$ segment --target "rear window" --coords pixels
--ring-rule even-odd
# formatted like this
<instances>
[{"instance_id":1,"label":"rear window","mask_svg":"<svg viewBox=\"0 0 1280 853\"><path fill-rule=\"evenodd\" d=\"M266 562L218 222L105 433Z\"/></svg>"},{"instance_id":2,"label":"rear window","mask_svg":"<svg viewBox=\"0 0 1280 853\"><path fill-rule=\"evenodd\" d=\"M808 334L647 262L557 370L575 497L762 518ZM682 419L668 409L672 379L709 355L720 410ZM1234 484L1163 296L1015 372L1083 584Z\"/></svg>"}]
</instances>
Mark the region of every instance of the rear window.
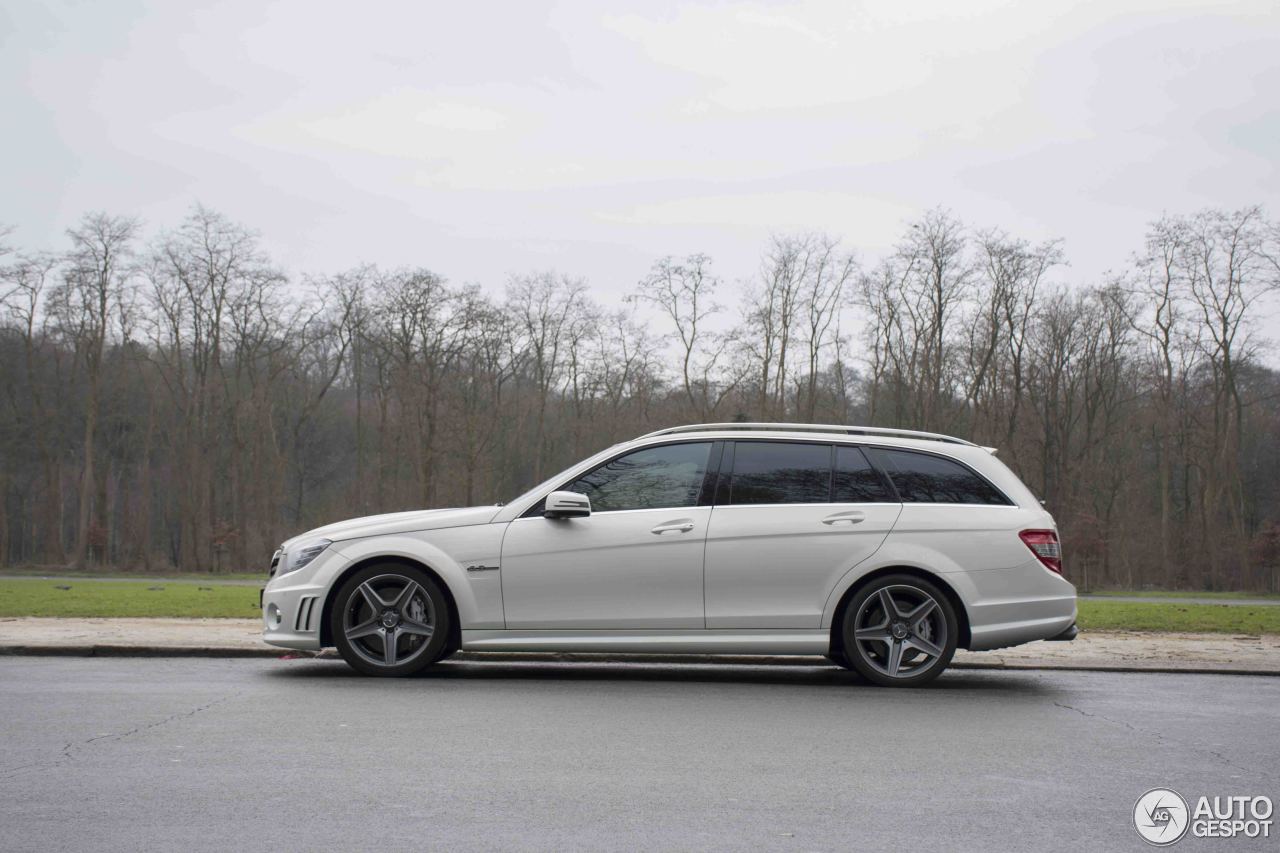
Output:
<instances>
[{"instance_id":1,"label":"rear window","mask_svg":"<svg viewBox=\"0 0 1280 853\"><path fill-rule=\"evenodd\" d=\"M830 501L832 445L783 442L738 442L735 446L729 504L744 504L826 503Z\"/></svg>"},{"instance_id":2,"label":"rear window","mask_svg":"<svg viewBox=\"0 0 1280 853\"><path fill-rule=\"evenodd\" d=\"M878 448L871 451L879 464L889 476L903 502L1002 505L1010 505L1011 501L982 477L958 462L929 454L903 450Z\"/></svg>"}]
</instances>

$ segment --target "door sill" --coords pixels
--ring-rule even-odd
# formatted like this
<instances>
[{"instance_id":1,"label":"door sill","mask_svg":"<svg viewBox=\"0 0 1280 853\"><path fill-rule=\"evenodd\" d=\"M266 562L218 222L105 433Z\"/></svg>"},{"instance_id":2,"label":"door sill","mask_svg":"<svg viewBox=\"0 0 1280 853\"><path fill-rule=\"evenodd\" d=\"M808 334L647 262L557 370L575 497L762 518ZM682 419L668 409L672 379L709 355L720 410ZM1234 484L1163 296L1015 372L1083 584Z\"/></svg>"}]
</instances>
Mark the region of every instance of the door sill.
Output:
<instances>
[{"instance_id":1,"label":"door sill","mask_svg":"<svg viewBox=\"0 0 1280 853\"><path fill-rule=\"evenodd\" d=\"M828 653L830 633L822 629L804 630L775 629L763 630L644 631L636 630L521 630L462 630L462 649L470 651L587 652L695 654L822 655Z\"/></svg>"}]
</instances>

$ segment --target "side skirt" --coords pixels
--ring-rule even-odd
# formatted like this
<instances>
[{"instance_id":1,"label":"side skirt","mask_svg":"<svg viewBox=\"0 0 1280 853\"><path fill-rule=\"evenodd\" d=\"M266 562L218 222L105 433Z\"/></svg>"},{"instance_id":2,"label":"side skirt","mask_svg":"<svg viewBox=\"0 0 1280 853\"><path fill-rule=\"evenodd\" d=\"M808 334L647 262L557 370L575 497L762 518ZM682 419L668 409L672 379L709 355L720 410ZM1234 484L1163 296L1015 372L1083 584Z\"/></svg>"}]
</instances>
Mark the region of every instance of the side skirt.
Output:
<instances>
[{"instance_id":1,"label":"side skirt","mask_svg":"<svg viewBox=\"0 0 1280 853\"><path fill-rule=\"evenodd\" d=\"M824 655L828 653L830 637L828 630L710 630L681 632L624 630L620 631L590 630L462 630L462 649L470 651L583 652L692 654L801 655Z\"/></svg>"}]
</instances>

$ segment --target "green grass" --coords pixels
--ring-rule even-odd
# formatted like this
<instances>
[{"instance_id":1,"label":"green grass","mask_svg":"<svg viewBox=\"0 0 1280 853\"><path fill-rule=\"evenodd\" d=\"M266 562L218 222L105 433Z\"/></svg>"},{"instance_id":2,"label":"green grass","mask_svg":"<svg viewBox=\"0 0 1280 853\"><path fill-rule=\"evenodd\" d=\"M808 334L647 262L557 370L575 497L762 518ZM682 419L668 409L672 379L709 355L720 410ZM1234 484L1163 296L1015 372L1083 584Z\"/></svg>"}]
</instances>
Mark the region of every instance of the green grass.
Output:
<instances>
[{"instance_id":1,"label":"green grass","mask_svg":"<svg viewBox=\"0 0 1280 853\"><path fill-rule=\"evenodd\" d=\"M1082 630L1120 630L1164 632L1224 633L1256 635L1280 633L1280 606L1258 606L1198 604L1123 602L1080 600L1078 604L1078 624Z\"/></svg>"},{"instance_id":2,"label":"green grass","mask_svg":"<svg viewBox=\"0 0 1280 853\"><path fill-rule=\"evenodd\" d=\"M258 615L258 590L252 586L159 582L153 583L97 581L0 579L0 617L30 616L53 617L170 617L253 618Z\"/></svg>"},{"instance_id":3,"label":"green grass","mask_svg":"<svg viewBox=\"0 0 1280 853\"><path fill-rule=\"evenodd\" d=\"M36 616L49 617L166 617L255 618L258 614L258 590L250 586L210 583L170 582L141 583L124 581L28 580L0 579L0 617ZM1197 633L1280 634L1280 606L1255 606L1167 603L1141 603L1083 600L1079 601L1079 624L1082 630L1168 631Z\"/></svg>"},{"instance_id":4,"label":"green grass","mask_svg":"<svg viewBox=\"0 0 1280 853\"><path fill-rule=\"evenodd\" d=\"M1121 596L1165 598L1246 599L1280 599L1280 593L1225 592L1146 590L1094 590L1087 594L1095 596Z\"/></svg>"},{"instance_id":5,"label":"green grass","mask_svg":"<svg viewBox=\"0 0 1280 853\"><path fill-rule=\"evenodd\" d=\"M217 582L228 580L261 580L265 582L266 571L212 573L214 572L186 572L175 570L160 570L150 573L138 570L109 569L77 571L57 566L0 566L0 578L9 577L81 577L103 579L164 579Z\"/></svg>"}]
</instances>

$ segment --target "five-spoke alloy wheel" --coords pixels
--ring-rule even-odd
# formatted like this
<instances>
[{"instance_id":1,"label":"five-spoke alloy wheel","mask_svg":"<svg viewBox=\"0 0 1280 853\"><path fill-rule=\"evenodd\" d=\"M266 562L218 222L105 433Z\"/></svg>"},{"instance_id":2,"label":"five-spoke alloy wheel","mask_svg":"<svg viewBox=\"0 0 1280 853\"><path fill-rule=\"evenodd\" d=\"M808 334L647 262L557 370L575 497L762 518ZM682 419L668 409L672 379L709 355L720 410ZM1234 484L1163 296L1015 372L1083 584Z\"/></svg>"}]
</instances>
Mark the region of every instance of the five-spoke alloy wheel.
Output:
<instances>
[{"instance_id":1,"label":"five-spoke alloy wheel","mask_svg":"<svg viewBox=\"0 0 1280 853\"><path fill-rule=\"evenodd\" d=\"M946 668L955 652L958 640L958 621L949 600L933 584L911 575L890 575L876 579L858 591L845 610L843 629L843 653L855 670L872 682L886 686L917 686L932 680Z\"/></svg>"},{"instance_id":2,"label":"five-spoke alloy wheel","mask_svg":"<svg viewBox=\"0 0 1280 853\"><path fill-rule=\"evenodd\" d=\"M334 601L330 625L334 642L343 658L354 668L366 674L382 676L400 676L413 674L444 656L451 627L449 609L440 588L426 573L412 567L393 565L368 567L356 573L341 586Z\"/></svg>"}]
</instances>

